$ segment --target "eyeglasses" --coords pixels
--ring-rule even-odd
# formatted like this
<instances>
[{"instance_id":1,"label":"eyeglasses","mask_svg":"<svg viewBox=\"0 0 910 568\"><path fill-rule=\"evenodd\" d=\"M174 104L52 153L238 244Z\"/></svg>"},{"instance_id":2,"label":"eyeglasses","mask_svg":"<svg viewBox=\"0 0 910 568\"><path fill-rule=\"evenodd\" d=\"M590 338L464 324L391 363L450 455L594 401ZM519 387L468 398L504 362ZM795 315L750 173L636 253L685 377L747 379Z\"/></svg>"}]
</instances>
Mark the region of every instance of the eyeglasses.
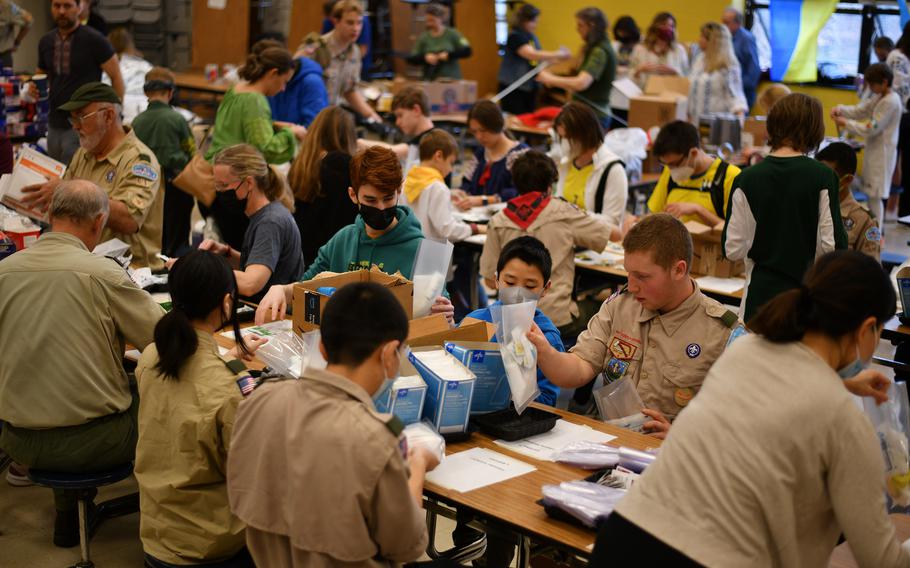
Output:
<instances>
[{"instance_id":1,"label":"eyeglasses","mask_svg":"<svg viewBox=\"0 0 910 568\"><path fill-rule=\"evenodd\" d=\"M234 191L238 190L240 186L244 183L245 180L240 180L232 187L231 187L216 183L215 188L216 192L221 192Z\"/></svg>"},{"instance_id":2,"label":"eyeglasses","mask_svg":"<svg viewBox=\"0 0 910 568\"><path fill-rule=\"evenodd\" d=\"M73 127L81 125L83 121L90 117L106 110L112 110L105 108L101 108L89 113L84 115L78 116L72 116L68 117L68 121Z\"/></svg>"}]
</instances>

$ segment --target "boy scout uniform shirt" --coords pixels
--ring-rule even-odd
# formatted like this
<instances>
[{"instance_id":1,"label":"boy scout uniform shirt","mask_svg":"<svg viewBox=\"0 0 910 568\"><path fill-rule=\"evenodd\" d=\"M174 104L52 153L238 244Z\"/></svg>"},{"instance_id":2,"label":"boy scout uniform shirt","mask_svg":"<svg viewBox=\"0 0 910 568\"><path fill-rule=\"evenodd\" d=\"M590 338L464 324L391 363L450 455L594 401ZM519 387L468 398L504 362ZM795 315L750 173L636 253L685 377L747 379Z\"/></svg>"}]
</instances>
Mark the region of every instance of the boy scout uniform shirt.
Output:
<instances>
[{"instance_id":1,"label":"boy scout uniform shirt","mask_svg":"<svg viewBox=\"0 0 910 568\"><path fill-rule=\"evenodd\" d=\"M144 551L159 560L171 564L221 560L235 556L245 545L244 524L230 512L225 474L226 463L237 406L242 398L236 375L220 356L218 346L211 334L196 330L198 344L196 352L182 365L177 381L165 376L156 367L160 360L156 344L149 345L144 351L135 370L140 398L138 421L139 438L136 451L135 472L139 488L141 511L140 534Z\"/></svg>"},{"instance_id":2,"label":"boy scout uniform shirt","mask_svg":"<svg viewBox=\"0 0 910 568\"><path fill-rule=\"evenodd\" d=\"M138 288L116 262L90 253L78 237L62 232L44 233L35 244L0 262L0 370L0 419L17 427L36 429L81 425L93 419L125 411L130 407L132 399L122 361L125 341L142 350L153 340L154 327L164 312L147 293Z\"/></svg>"},{"instance_id":3,"label":"boy scout uniform shirt","mask_svg":"<svg viewBox=\"0 0 910 568\"><path fill-rule=\"evenodd\" d=\"M228 462L228 491L233 512L247 525L247 544L257 565L271 568L294 567L319 568L323 567L370 568L395 566L418 559L424 553L428 540L424 514L408 490L408 469L402 457L398 435L387 423L393 418L376 412L369 393L348 379L323 370L307 369L300 380L267 381L239 405Z\"/></svg>"},{"instance_id":4,"label":"boy scout uniform shirt","mask_svg":"<svg viewBox=\"0 0 910 568\"><path fill-rule=\"evenodd\" d=\"M558 326L566 326L578 313L578 308L572 298L575 270L575 247L579 247L602 251L607 245L611 228L610 223L601 217L589 215L575 206L561 199L553 197L525 231L501 211L493 216L488 226L487 235L480 261L480 274L487 279L495 279L496 268L502 248L509 242L521 236L529 235L541 240L552 256L551 290L539 300L539 309Z\"/></svg>"},{"instance_id":5,"label":"boy scout uniform shirt","mask_svg":"<svg viewBox=\"0 0 910 568\"><path fill-rule=\"evenodd\" d=\"M710 367L723 351L734 328L739 325L736 315L718 302L705 296L693 280L694 291L682 304L670 312L662 314L644 308L633 295L625 290L606 301L570 351L592 366L596 374L603 372L607 381L614 381L625 376L633 381L646 408L658 409L670 420L683 410L697 393Z\"/></svg>"},{"instance_id":6,"label":"boy scout uniform shirt","mask_svg":"<svg viewBox=\"0 0 910 568\"><path fill-rule=\"evenodd\" d=\"M851 194L840 202L841 216L847 235L849 248L869 255L880 261L882 233L877 222L870 212L857 202Z\"/></svg>"},{"instance_id":7,"label":"boy scout uniform shirt","mask_svg":"<svg viewBox=\"0 0 910 568\"><path fill-rule=\"evenodd\" d=\"M129 235L114 232L108 226L104 229L100 243L115 237L130 245L134 265L138 267L149 267L155 270L163 267L163 262L157 256L161 249L163 218L164 192L160 190L160 167L153 153L136 136L128 127L124 127L128 134L108 155L99 160L79 147L64 175L64 179L81 179L91 181L106 191L110 199L122 202L139 226L139 232Z\"/></svg>"}]
</instances>

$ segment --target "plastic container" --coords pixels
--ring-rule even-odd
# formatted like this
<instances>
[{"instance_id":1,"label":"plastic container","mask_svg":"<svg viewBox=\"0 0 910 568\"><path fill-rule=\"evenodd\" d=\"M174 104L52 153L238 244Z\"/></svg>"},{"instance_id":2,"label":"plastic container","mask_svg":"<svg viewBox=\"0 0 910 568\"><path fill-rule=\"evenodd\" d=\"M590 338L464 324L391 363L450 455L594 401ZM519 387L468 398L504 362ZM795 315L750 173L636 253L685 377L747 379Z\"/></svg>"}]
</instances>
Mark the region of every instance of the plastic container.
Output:
<instances>
[{"instance_id":1,"label":"plastic container","mask_svg":"<svg viewBox=\"0 0 910 568\"><path fill-rule=\"evenodd\" d=\"M560 416L537 408L527 408L520 416L513 407L505 410L473 416L472 421L481 431L490 436L507 441L514 441L543 433L552 430Z\"/></svg>"},{"instance_id":2,"label":"plastic container","mask_svg":"<svg viewBox=\"0 0 910 568\"><path fill-rule=\"evenodd\" d=\"M641 411L644 406L633 382L629 379L624 377L604 386L593 393L601 417L604 421L623 428L639 432L644 423L649 420Z\"/></svg>"}]
</instances>

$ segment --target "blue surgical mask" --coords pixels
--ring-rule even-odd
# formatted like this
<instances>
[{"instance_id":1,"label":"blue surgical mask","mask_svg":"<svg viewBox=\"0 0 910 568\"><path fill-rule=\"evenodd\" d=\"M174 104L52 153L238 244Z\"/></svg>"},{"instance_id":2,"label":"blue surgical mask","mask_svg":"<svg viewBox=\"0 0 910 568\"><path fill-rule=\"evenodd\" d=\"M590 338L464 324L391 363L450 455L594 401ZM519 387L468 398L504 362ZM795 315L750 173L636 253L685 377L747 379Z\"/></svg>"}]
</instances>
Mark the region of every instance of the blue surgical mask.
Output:
<instances>
[{"instance_id":1,"label":"blue surgical mask","mask_svg":"<svg viewBox=\"0 0 910 568\"><path fill-rule=\"evenodd\" d=\"M389 377L383 367L384 378L383 382L372 398L377 411L385 413L390 412L391 401L389 395L395 382L400 375L400 360L399 362L399 372L392 377ZM396 350L400 359L400 351Z\"/></svg>"},{"instance_id":2,"label":"blue surgical mask","mask_svg":"<svg viewBox=\"0 0 910 568\"><path fill-rule=\"evenodd\" d=\"M849 364L837 371L838 375L843 379L849 379L854 377L867 368L871 362L867 361L863 361L861 357L858 342L856 348L856 358ZM873 328L873 334L878 330Z\"/></svg>"}]
</instances>

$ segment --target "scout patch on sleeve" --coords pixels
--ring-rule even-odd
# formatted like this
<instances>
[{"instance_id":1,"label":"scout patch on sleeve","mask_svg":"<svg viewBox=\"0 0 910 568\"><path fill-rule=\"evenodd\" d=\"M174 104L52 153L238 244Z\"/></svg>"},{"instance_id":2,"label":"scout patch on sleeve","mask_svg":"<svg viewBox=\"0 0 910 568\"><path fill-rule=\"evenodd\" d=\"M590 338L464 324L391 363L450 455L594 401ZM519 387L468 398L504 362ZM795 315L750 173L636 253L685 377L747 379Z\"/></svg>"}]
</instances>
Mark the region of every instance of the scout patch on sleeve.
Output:
<instances>
[{"instance_id":1,"label":"scout patch on sleeve","mask_svg":"<svg viewBox=\"0 0 910 568\"><path fill-rule=\"evenodd\" d=\"M609 349L611 353L616 359L623 360L629 360L633 358L637 351L638 347L632 343L624 340L621 338L614 335L610 341Z\"/></svg>"},{"instance_id":2,"label":"scout patch on sleeve","mask_svg":"<svg viewBox=\"0 0 910 568\"><path fill-rule=\"evenodd\" d=\"M725 348L730 346L735 340L749 333L743 325L738 325L731 333L725 345Z\"/></svg>"},{"instance_id":3,"label":"scout patch on sleeve","mask_svg":"<svg viewBox=\"0 0 910 568\"><path fill-rule=\"evenodd\" d=\"M873 242L880 242L882 237L880 228L877 226L872 226L866 231L865 236L866 239Z\"/></svg>"},{"instance_id":4,"label":"scout patch on sleeve","mask_svg":"<svg viewBox=\"0 0 910 568\"><path fill-rule=\"evenodd\" d=\"M153 182L158 180L158 174L150 164L139 163L132 166L131 171L133 175Z\"/></svg>"}]
</instances>

